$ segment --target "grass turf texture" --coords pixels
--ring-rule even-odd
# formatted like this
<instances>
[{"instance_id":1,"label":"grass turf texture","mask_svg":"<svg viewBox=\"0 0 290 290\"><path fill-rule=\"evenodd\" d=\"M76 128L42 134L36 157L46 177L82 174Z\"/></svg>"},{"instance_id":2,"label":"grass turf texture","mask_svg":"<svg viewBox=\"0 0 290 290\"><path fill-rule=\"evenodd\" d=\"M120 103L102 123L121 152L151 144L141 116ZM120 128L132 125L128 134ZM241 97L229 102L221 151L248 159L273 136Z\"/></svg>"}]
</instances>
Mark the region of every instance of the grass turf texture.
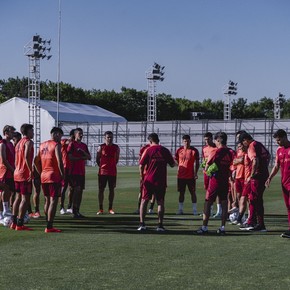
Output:
<instances>
[{"instance_id":1,"label":"grass turf texture","mask_svg":"<svg viewBox=\"0 0 290 290\"><path fill-rule=\"evenodd\" d=\"M33 228L34 232L16 232L0 226L1 289L146 289L150 288L161 289L290 289L289 262L289 239L279 238L280 234L287 229L286 209L282 199L279 176L277 176L265 193L265 206L267 233L255 233L241 232L237 226L226 225L227 236L218 236L213 234L221 222L211 219L209 225L210 234L205 236L196 236L192 232L201 225L201 217L191 215L191 201L187 191L185 202L185 216L175 216L178 206L178 195L176 191L176 168L168 171L168 188L166 198L166 212L164 224L167 231L163 233L156 233L157 215L147 215L147 224L149 231L145 233L137 232L138 216L131 213L136 210L139 185L139 176L137 167L120 167L118 177L114 207L116 215L107 214L95 216L98 208L97 195L97 168L87 168L87 179L81 212L88 217L83 220L73 220L70 215L60 216L58 210L55 225L64 231L59 234L44 234L45 222L43 217L37 220L31 220L29 226ZM197 182L198 209L201 213L204 197L203 183L201 175ZM105 209L107 209L107 191L105 191Z\"/></svg>"}]
</instances>

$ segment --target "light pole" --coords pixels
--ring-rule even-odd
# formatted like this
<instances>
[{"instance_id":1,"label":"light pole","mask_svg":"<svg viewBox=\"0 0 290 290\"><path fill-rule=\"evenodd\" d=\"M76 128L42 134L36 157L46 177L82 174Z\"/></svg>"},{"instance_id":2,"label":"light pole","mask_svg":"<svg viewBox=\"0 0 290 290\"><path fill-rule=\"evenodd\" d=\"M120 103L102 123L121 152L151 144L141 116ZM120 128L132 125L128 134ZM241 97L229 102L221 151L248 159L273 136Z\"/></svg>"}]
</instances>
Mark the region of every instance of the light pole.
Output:
<instances>
[{"instance_id":1,"label":"light pole","mask_svg":"<svg viewBox=\"0 0 290 290\"><path fill-rule=\"evenodd\" d=\"M231 120L231 96L237 94L237 84L230 80L223 88L223 93L225 97L224 104L224 120Z\"/></svg>"},{"instance_id":2,"label":"light pole","mask_svg":"<svg viewBox=\"0 0 290 290\"><path fill-rule=\"evenodd\" d=\"M50 54L51 47L50 46L51 40L43 40L40 36L36 34L24 47L24 55L28 56L29 62L29 68L28 91L28 97L29 119L29 123L34 126L34 138L35 148L36 148L35 152L37 152L40 144L40 82L40 60L45 59L49 60L52 56L47 54Z\"/></svg>"},{"instance_id":3,"label":"light pole","mask_svg":"<svg viewBox=\"0 0 290 290\"><path fill-rule=\"evenodd\" d=\"M149 122L153 122L157 120L157 115L156 96L156 81L163 81L164 79L163 74L164 76L164 66L161 67L158 63L154 63L154 65L147 70L146 73L147 85L148 89L147 98L147 121Z\"/></svg>"},{"instance_id":4,"label":"light pole","mask_svg":"<svg viewBox=\"0 0 290 290\"><path fill-rule=\"evenodd\" d=\"M282 93L279 93L278 97L277 97L273 99L274 107L274 119L280 119L281 117L281 110L280 106L281 100L282 99L285 97Z\"/></svg>"}]
</instances>

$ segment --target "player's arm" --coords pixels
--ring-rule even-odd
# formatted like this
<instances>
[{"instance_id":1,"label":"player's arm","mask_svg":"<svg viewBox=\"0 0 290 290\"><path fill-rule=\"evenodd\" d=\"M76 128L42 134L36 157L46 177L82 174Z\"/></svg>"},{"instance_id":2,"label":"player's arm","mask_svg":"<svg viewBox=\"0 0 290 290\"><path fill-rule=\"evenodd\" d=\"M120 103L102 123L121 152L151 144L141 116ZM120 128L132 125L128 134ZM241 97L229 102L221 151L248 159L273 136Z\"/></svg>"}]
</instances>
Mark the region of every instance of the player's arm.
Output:
<instances>
[{"instance_id":1,"label":"player's arm","mask_svg":"<svg viewBox=\"0 0 290 290\"><path fill-rule=\"evenodd\" d=\"M235 166L239 164L244 164L244 155L238 158L234 158L233 162L233 166L234 164Z\"/></svg>"},{"instance_id":2,"label":"player's arm","mask_svg":"<svg viewBox=\"0 0 290 290\"><path fill-rule=\"evenodd\" d=\"M116 153L116 164L118 164L120 155L120 149L118 145Z\"/></svg>"},{"instance_id":3,"label":"player's arm","mask_svg":"<svg viewBox=\"0 0 290 290\"><path fill-rule=\"evenodd\" d=\"M273 167L271 172L268 178L265 183L265 186L268 187L269 187L272 179L278 172L280 167L280 165L277 159L276 159L274 167Z\"/></svg>"},{"instance_id":4,"label":"player's arm","mask_svg":"<svg viewBox=\"0 0 290 290\"><path fill-rule=\"evenodd\" d=\"M31 161L33 156L32 155L33 141L29 140L31 141L26 142L25 144L24 157L26 165L27 166L30 173L30 178L29 178L31 181L32 177L32 162L29 161Z\"/></svg>"},{"instance_id":5,"label":"player's arm","mask_svg":"<svg viewBox=\"0 0 290 290\"><path fill-rule=\"evenodd\" d=\"M252 166L251 177L254 177L256 173L257 169L259 165L259 159L255 157L252 159Z\"/></svg>"},{"instance_id":6,"label":"player's arm","mask_svg":"<svg viewBox=\"0 0 290 290\"><path fill-rule=\"evenodd\" d=\"M197 149L195 149L195 179L198 179L198 172L200 165L200 158L199 153Z\"/></svg>"},{"instance_id":7,"label":"player's arm","mask_svg":"<svg viewBox=\"0 0 290 290\"><path fill-rule=\"evenodd\" d=\"M55 153L57 161L58 166L62 179L64 178L64 168L62 159L61 148L61 144L57 144L55 148Z\"/></svg>"},{"instance_id":8,"label":"player's arm","mask_svg":"<svg viewBox=\"0 0 290 290\"><path fill-rule=\"evenodd\" d=\"M79 153L80 151L83 156L80 158L78 159L87 160L91 160L91 156L88 150L89 149L84 150L80 148L77 149L77 150Z\"/></svg>"},{"instance_id":9,"label":"player's arm","mask_svg":"<svg viewBox=\"0 0 290 290\"><path fill-rule=\"evenodd\" d=\"M101 146L99 146L97 150L96 161L97 165L100 166L101 154Z\"/></svg>"},{"instance_id":10,"label":"player's arm","mask_svg":"<svg viewBox=\"0 0 290 290\"><path fill-rule=\"evenodd\" d=\"M6 145L3 143L1 143L0 146L0 155L3 163L6 168L13 173L14 171L14 169L8 161L7 159L6 152Z\"/></svg>"}]
</instances>

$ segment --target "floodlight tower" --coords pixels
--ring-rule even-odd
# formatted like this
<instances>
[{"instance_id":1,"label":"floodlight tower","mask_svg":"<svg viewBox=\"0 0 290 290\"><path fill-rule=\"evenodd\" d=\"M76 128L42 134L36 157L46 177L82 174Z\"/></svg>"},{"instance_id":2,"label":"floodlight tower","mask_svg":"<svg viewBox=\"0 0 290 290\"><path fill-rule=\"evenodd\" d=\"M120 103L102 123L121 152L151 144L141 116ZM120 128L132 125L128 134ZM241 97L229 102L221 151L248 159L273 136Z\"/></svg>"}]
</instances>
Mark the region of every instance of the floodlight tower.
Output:
<instances>
[{"instance_id":1,"label":"floodlight tower","mask_svg":"<svg viewBox=\"0 0 290 290\"><path fill-rule=\"evenodd\" d=\"M34 126L34 134L35 152L37 152L40 144L40 59L46 59L48 60L53 56L46 53L50 53L51 48L50 46L51 40L43 40L40 36L36 34L24 47L24 55L28 56L29 62L29 68L28 91L28 97L29 119L29 123Z\"/></svg>"},{"instance_id":2,"label":"floodlight tower","mask_svg":"<svg viewBox=\"0 0 290 290\"><path fill-rule=\"evenodd\" d=\"M278 97L277 97L273 99L274 107L274 119L280 119L281 115L281 110L280 105L281 101L285 96L281 93L279 93Z\"/></svg>"},{"instance_id":3,"label":"floodlight tower","mask_svg":"<svg viewBox=\"0 0 290 290\"><path fill-rule=\"evenodd\" d=\"M225 97L224 104L224 120L231 120L231 96L237 94L237 84L230 80L223 88L223 93Z\"/></svg>"},{"instance_id":4,"label":"floodlight tower","mask_svg":"<svg viewBox=\"0 0 290 290\"><path fill-rule=\"evenodd\" d=\"M149 122L153 122L157 120L157 115L156 96L156 81L161 81L161 83L164 79L163 74L164 76L164 66L161 67L158 63L154 63L154 65L147 70L146 73L148 91L147 100L147 121Z\"/></svg>"}]
</instances>

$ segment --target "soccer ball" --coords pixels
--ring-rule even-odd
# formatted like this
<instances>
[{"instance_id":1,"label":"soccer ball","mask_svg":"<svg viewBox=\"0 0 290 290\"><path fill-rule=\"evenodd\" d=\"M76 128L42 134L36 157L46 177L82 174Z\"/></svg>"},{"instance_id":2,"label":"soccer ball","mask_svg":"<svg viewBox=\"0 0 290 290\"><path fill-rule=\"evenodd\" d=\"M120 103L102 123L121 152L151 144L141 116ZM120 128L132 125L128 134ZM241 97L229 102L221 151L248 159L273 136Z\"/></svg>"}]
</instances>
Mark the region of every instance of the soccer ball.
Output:
<instances>
[{"instance_id":1,"label":"soccer ball","mask_svg":"<svg viewBox=\"0 0 290 290\"><path fill-rule=\"evenodd\" d=\"M240 212L236 211L235 212L229 215L229 218L230 222L235 222L233 221L237 220L239 213Z\"/></svg>"},{"instance_id":2,"label":"soccer ball","mask_svg":"<svg viewBox=\"0 0 290 290\"><path fill-rule=\"evenodd\" d=\"M3 225L6 227L10 227L10 226L12 223L12 218L9 216L5 217L4 217L3 221Z\"/></svg>"}]
</instances>

